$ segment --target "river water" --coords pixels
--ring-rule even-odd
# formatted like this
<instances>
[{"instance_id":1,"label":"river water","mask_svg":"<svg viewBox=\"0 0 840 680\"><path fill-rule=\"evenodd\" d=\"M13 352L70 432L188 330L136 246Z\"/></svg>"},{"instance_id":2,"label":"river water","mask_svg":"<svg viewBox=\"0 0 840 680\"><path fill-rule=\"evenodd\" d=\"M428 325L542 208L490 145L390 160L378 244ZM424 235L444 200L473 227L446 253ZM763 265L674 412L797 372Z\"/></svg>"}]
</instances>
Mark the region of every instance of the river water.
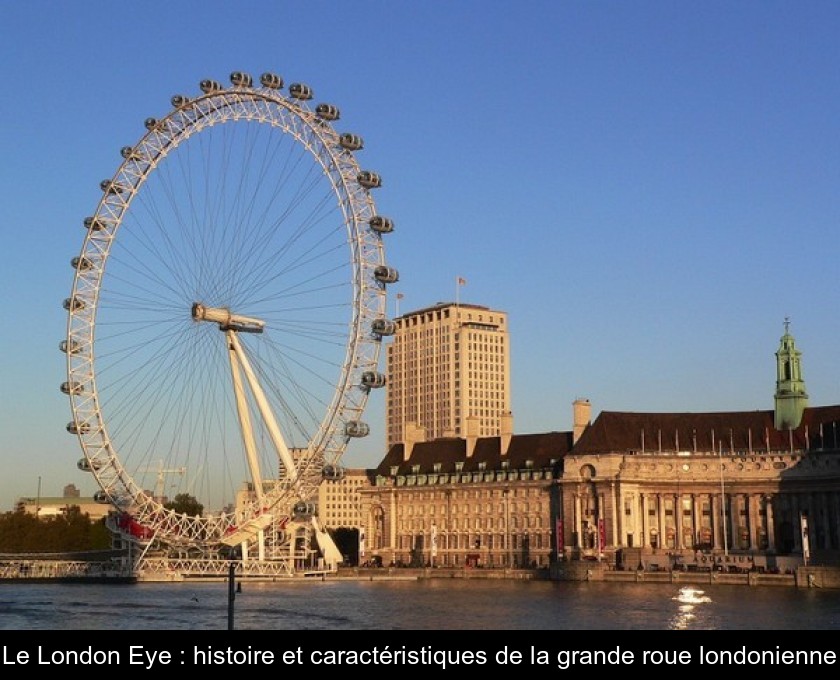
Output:
<instances>
[{"instance_id":1,"label":"river water","mask_svg":"<svg viewBox=\"0 0 840 680\"><path fill-rule=\"evenodd\" d=\"M694 590L675 584L436 579L403 581L297 580L287 582L244 582L231 601L227 582L145 583L116 585L0 583L0 629L7 630L392 630L791 630L840 630L840 590L714 585L694 586Z\"/></svg>"}]
</instances>

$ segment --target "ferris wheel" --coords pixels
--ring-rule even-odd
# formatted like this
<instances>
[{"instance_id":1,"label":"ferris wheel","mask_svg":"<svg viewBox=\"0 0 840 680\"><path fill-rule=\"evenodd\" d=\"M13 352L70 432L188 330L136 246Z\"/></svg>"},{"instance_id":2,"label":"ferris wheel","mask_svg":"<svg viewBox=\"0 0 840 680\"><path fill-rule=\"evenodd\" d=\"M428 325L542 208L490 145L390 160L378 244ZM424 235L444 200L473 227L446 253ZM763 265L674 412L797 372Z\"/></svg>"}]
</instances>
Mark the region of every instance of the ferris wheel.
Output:
<instances>
[{"instance_id":1,"label":"ferris wheel","mask_svg":"<svg viewBox=\"0 0 840 680\"><path fill-rule=\"evenodd\" d=\"M357 134L336 131L339 109L331 104L312 105L312 88L300 82L285 87L281 76L265 72L256 83L248 73L233 72L229 86L205 79L195 96L174 95L168 112L147 120L138 143L122 148L117 172L101 182L101 196L93 214L84 219L82 252L72 260L73 289L63 304L68 313L67 334L60 348L66 353L67 379L60 388L70 398L72 417L66 428L79 439L84 455L78 466L93 474L100 488L97 499L111 504L144 533L173 545L233 545L292 517L314 514L317 489L323 480L341 476L340 461L351 439L369 434L362 416L371 391L386 384L378 368L382 337L393 334L396 324L386 316L386 287L398 280L398 271L386 264L383 238L393 230L393 221L377 212L372 193L381 186L380 175L359 165L356 156L364 144ZM196 500L201 507L188 512L172 510L173 498Z\"/></svg>"}]
</instances>

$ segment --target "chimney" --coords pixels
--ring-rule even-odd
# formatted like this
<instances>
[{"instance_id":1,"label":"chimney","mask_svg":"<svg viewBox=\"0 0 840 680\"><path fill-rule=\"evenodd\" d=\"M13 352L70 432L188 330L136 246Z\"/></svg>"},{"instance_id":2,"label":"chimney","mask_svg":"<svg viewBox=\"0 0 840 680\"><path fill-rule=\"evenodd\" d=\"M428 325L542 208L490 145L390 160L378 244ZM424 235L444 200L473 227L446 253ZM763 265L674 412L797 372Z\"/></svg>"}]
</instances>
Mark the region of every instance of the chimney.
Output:
<instances>
[{"instance_id":1,"label":"chimney","mask_svg":"<svg viewBox=\"0 0 840 680\"><path fill-rule=\"evenodd\" d=\"M480 429L480 418L474 415L470 415L465 418L466 434L466 457L469 458L473 455Z\"/></svg>"},{"instance_id":2,"label":"chimney","mask_svg":"<svg viewBox=\"0 0 840 680\"><path fill-rule=\"evenodd\" d=\"M576 399L573 403L573 445L577 442L585 430L590 425L591 419L591 402L587 399Z\"/></svg>"},{"instance_id":3,"label":"chimney","mask_svg":"<svg viewBox=\"0 0 840 680\"><path fill-rule=\"evenodd\" d=\"M426 437L425 428L422 427L413 422L408 422L405 424L404 447L404 462L408 462L413 452L415 444L425 441Z\"/></svg>"},{"instance_id":4,"label":"chimney","mask_svg":"<svg viewBox=\"0 0 840 680\"><path fill-rule=\"evenodd\" d=\"M506 456L510 445L513 433L513 417L511 411L506 411L501 415L500 424L501 428L500 447L500 452L502 456Z\"/></svg>"}]
</instances>

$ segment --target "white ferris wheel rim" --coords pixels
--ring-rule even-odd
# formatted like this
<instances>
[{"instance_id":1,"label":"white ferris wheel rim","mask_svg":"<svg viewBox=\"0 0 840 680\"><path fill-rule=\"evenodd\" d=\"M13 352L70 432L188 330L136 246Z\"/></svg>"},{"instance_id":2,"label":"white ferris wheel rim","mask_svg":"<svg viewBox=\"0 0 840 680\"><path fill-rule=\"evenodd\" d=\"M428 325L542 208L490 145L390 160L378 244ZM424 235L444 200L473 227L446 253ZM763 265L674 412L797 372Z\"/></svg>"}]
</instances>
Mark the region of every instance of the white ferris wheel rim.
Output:
<instances>
[{"instance_id":1,"label":"white ferris wheel rim","mask_svg":"<svg viewBox=\"0 0 840 680\"><path fill-rule=\"evenodd\" d=\"M136 145L123 148L123 161L111 179L102 182L103 195L94 214L88 219L81 254L75 259L65 344L68 380L61 388L70 396L72 419L68 427L79 439L86 463L110 503L161 539L175 543L215 543L231 529L264 513L289 514L292 503L311 500L326 468L338 466L350 436L368 431L361 418L367 402L371 375L376 376L382 338L373 325L385 319L385 262L381 231L370 227L378 217L370 189L378 187L378 176L360 167L353 152L362 146L357 136L336 133L330 116L319 116L302 97L284 96L270 80L260 88L240 83L228 88L203 80L201 94L193 99L173 98L173 108L161 119L146 119L147 131ZM167 351L179 352L186 365L197 346L224 355L222 336L195 338L196 319L170 312L161 301L177 288L177 305L214 304L244 314L254 309L266 319L265 337L278 336L283 322L297 339L286 345L254 342L252 358L274 392L273 407L287 412L289 429L300 428L305 443L293 446L298 467L293 479L267 468L264 498L239 504L238 512L222 511L183 517L164 507L165 494L138 471L160 482L166 472L189 477L189 467L207 467L208 461L199 457L202 449L232 448L231 428L209 419L206 433L196 423L205 410L230 407L224 396L202 405L195 394L211 390L211 380L193 382L195 374L212 373L205 363L179 370ZM191 184L214 143L244 146L250 135L255 146L242 153L237 181L255 191L225 203L216 197L230 186L225 171L208 168L204 186ZM331 287L350 295L343 317L343 348L314 303L315 296ZM255 216L258 191L274 190L281 183L297 184L285 213L301 212L294 218L274 215L276 194L267 199ZM318 372L318 343L332 346L322 374L314 375L312 384L334 374L330 397L317 393L304 382ZM203 201L191 196L189 205L180 205L163 179L168 172L180 189L192 186ZM256 139L266 133L282 140L274 151L285 163L272 159ZM155 272L122 245L121 236L146 258L168 263ZM309 201L317 186L333 199L328 216L322 194ZM302 165L305 158L311 167L297 175L280 166ZM309 312L288 302L278 303L279 298L307 300ZM296 270L301 279L281 286L278 281ZM199 225L215 202L225 207ZM344 243L343 263L333 254L339 241ZM147 217L134 219L148 195ZM219 226L221 211L236 228ZM229 254L241 248L249 253L240 261ZM183 264L186 274L168 276ZM161 405L164 384L172 390ZM299 356L290 359L292 343ZM236 153L222 145L224 155ZM292 230L285 225L299 219Z\"/></svg>"}]
</instances>

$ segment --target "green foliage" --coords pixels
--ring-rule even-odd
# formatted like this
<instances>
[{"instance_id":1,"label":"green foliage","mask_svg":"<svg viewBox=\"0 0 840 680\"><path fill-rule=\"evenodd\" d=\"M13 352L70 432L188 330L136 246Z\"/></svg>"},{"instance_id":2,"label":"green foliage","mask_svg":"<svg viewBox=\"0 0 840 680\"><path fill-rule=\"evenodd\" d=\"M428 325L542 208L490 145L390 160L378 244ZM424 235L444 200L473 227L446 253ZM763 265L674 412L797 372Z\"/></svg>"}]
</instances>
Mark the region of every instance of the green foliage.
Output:
<instances>
[{"instance_id":1,"label":"green foliage","mask_svg":"<svg viewBox=\"0 0 840 680\"><path fill-rule=\"evenodd\" d=\"M0 553L42 553L102 550L110 548L112 540L103 520L91 520L87 513L83 514L77 506L71 506L65 514L40 518L21 510L0 514Z\"/></svg>"},{"instance_id":2,"label":"green foliage","mask_svg":"<svg viewBox=\"0 0 840 680\"><path fill-rule=\"evenodd\" d=\"M200 516L203 512L203 505L197 501L195 497L186 493L180 493L175 496L173 501L164 504L165 508L173 510L178 513L190 516Z\"/></svg>"}]
</instances>

